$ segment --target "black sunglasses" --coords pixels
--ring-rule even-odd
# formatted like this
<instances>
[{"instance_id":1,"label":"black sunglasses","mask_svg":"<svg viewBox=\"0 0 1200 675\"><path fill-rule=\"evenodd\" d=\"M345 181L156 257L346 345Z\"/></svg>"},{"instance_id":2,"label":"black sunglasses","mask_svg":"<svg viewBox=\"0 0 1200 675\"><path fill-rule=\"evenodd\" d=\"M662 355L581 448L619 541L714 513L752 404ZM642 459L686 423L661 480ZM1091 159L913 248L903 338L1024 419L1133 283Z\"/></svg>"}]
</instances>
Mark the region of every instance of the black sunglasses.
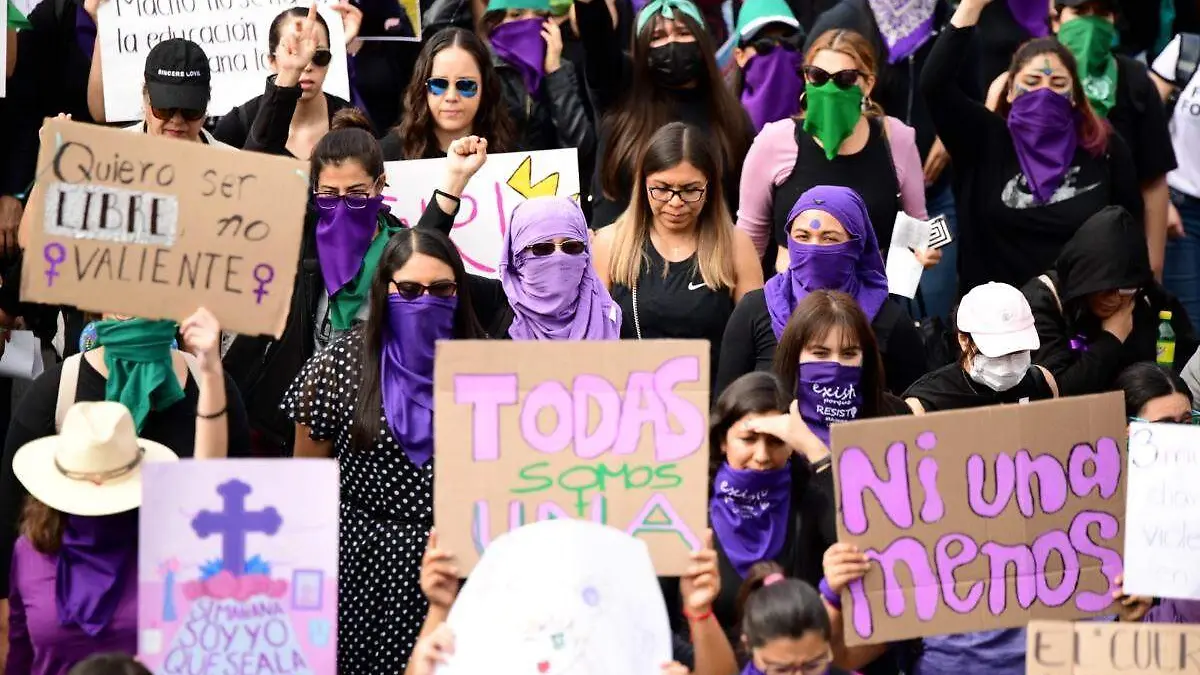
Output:
<instances>
[{"instance_id":1,"label":"black sunglasses","mask_svg":"<svg viewBox=\"0 0 1200 675\"><path fill-rule=\"evenodd\" d=\"M457 284L451 281L439 281L427 286L416 282L400 281L393 280L391 283L399 296L407 300L414 300L427 292L431 297L444 298L449 298L456 296Z\"/></svg>"},{"instance_id":2,"label":"black sunglasses","mask_svg":"<svg viewBox=\"0 0 1200 675\"><path fill-rule=\"evenodd\" d=\"M808 82L818 87L822 86L832 80L838 89L848 89L857 84L859 78L865 76L862 72L855 69L842 70L832 74L825 70L816 66L806 65L801 69Z\"/></svg>"},{"instance_id":3,"label":"black sunglasses","mask_svg":"<svg viewBox=\"0 0 1200 675\"><path fill-rule=\"evenodd\" d=\"M331 63L333 56L332 52L327 49L319 49L314 52L312 59L312 65L319 67L326 67Z\"/></svg>"},{"instance_id":4,"label":"black sunglasses","mask_svg":"<svg viewBox=\"0 0 1200 675\"><path fill-rule=\"evenodd\" d=\"M524 249L537 257L545 257L553 254L556 250L560 250L565 254L574 256L584 253L586 249L586 243L576 240L567 240L558 244L551 242L543 242L532 244Z\"/></svg>"},{"instance_id":5,"label":"black sunglasses","mask_svg":"<svg viewBox=\"0 0 1200 675\"><path fill-rule=\"evenodd\" d=\"M164 108L152 107L151 110L154 117L162 121L168 121L174 118L178 114L182 116L185 121L192 122L197 121L205 117L207 111L187 108Z\"/></svg>"},{"instance_id":6,"label":"black sunglasses","mask_svg":"<svg viewBox=\"0 0 1200 675\"><path fill-rule=\"evenodd\" d=\"M772 37L768 36L760 37L740 45L744 49L748 47L753 47L758 55L765 55L770 53L777 47L790 52L795 52L800 50L800 38L798 33L784 37Z\"/></svg>"},{"instance_id":7,"label":"black sunglasses","mask_svg":"<svg viewBox=\"0 0 1200 675\"><path fill-rule=\"evenodd\" d=\"M454 81L453 86L460 95L465 98L473 98L479 93L479 83L474 80L464 78L460 78ZM426 85L429 92L435 96L441 96L445 94L451 86L451 82L448 78L438 77L432 77L426 80Z\"/></svg>"}]
</instances>

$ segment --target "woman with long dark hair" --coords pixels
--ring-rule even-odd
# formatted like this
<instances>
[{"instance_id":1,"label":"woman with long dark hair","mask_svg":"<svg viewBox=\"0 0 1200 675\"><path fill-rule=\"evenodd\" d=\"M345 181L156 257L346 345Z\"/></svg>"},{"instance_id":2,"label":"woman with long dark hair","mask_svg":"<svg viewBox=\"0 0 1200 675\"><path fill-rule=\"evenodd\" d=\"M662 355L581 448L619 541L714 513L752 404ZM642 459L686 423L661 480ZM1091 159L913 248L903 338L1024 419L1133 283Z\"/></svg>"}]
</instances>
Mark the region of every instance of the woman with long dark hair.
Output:
<instances>
[{"instance_id":1,"label":"woman with long dark hair","mask_svg":"<svg viewBox=\"0 0 1200 675\"><path fill-rule=\"evenodd\" d=\"M940 34L922 74L921 85L938 132L954 162L959 229L961 289L968 290L991 280L1019 287L1052 266L1061 249L1088 217L1111 203L1125 207L1139 224L1143 222L1142 197L1129 148L1094 112L1084 92L1072 53L1054 38L1029 40L1014 56L1009 71L1009 87L995 114L970 96L955 82L973 39L980 13L990 0L963 0L952 18L951 27Z\"/></svg>"},{"instance_id":2,"label":"woman with long dark hair","mask_svg":"<svg viewBox=\"0 0 1200 675\"><path fill-rule=\"evenodd\" d=\"M433 439L433 371L436 340L483 338L472 304L468 277L456 248L446 235L428 228L413 228L391 236L371 277L368 320L350 331L308 362L281 404L294 421L296 457L335 457L340 465L341 491L339 582L339 672L397 673L408 659L428 607L418 584L422 551L432 525ZM379 612L380 607L396 608L394 612Z\"/></svg>"},{"instance_id":3,"label":"woman with long dark hair","mask_svg":"<svg viewBox=\"0 0 1200 675\"><path fill-rule=\"evenodd\" d=\"M597 146L597 165L592 185L593 227L601 228L615 221L628 205L639 186L635 172L636 164L655 132L668 123L680 120L691 124L714 140L727 209L735 213L741 163L753 138L753 128L741 104L726 85L715 60L715 45L705 28L700 10L689 0L655 0L644 6L637 15L630 57L624 56L625 38L617 34L605 4L597 0L582 0L574 4L582 41L586 51L587 80L593 91L593 101L598 116L603 116Z\"/></svg>"},{"instance_id":4,"label":"woman with long dark hair","mask_svg":"<svg viewBox=\"0 0 1200 675\"><path fill-rule=\"evenodd\" d=\"M486 45L473 32L460 28L447 28L436 33L425 42L414 66L412 77L404 94L402 120L380 141L385 161L438 158L445 156L453 140L476 135L487 140L490 152L498 153L516 150L517 131L508 113L499 78Z\"/></svg>"}]
</instances>

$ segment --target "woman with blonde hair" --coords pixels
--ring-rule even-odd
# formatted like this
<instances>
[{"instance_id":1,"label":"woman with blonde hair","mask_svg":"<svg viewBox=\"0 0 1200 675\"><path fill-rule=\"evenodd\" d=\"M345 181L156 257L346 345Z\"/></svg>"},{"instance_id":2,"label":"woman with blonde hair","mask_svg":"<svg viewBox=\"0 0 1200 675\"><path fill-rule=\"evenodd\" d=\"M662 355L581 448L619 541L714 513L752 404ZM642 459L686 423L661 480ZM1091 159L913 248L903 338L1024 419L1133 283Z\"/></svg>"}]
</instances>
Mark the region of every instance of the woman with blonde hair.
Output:
<instances>
[{"instance_id":1,"label":"woman with blonde hair","mask_svg":"<svg viewBox=\"0 0 1200 675\"><path fill-rule=\"evenodd\" d=\"M598 232L594 245L594 261L598 274L623 312L622 339L664 338L710 340L710 366L714 374L725 325L737 301L748 292L762 287L762 275L749 237L734 229L723 195L720 157L699 129L677 121L661 128L652 138L639 159L635 185L629 207L613 225Z\"/></svg>"},{"instance_id":2,"label":"woman with blonde hair","mask_svg":"<svg viewBox=\"0 0 1200 675\"><path fill-rule=\"evenodd\" d=\"M894 117L887 117L870 97L876 85L876 56L869 42L855 31L833 30L818 36L805 54L803 103L800 115L765 125L748 153L742 176L737 227L748 234L768 266L781 273L788 269L788 212L802 194L819 184L848 187L863 197L879 243L887 250L897 213L903 211L916 218L927 218L922 167L913 129ZM935 251L919 254L926 265L935 265L940 255Z\"/></svg>"}]
</instances>

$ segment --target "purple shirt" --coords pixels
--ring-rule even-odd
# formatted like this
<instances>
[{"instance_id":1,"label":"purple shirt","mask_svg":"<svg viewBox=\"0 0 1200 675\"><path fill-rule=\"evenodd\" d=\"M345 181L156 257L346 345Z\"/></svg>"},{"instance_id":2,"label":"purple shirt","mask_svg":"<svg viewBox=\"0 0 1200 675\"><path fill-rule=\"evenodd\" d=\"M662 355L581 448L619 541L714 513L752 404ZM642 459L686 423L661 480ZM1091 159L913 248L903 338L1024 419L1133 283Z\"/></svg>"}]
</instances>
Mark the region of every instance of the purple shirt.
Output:
<instances>
[{"instance_id":1,"label":"purple shirt","mask_svg":"<svg viewBox=\"0 0 1200 675\"><path fill-rule=\"evenodd\" d=\"M89 636L76 626L65 628L59 624L55 597L57 556L47 556L35 550L27 538L22 536L16 541L12 562L9 603L10 607L10 650L4 675L66 675L71 667L94 653L124 652L134 656L137 646L137 606L136 565L131 565L122 582L124 589L111 623L96 637Z\"/></svg>"}]
</instances>

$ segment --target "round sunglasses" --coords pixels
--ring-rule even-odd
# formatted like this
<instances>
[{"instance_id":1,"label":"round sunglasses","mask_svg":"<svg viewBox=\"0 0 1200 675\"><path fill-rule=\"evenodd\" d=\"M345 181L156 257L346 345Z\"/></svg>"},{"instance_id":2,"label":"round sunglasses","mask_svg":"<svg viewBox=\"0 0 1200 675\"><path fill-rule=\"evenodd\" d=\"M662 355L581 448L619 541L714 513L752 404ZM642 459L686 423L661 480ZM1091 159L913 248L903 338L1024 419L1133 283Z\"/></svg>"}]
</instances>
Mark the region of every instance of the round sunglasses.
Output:
<instances>
[{"instance_id":1,"label":"round sunglasses","mask_svg":"<svg viewBox=\"0 0 1200 675\"><path fill-rule=\"evenodd\" d=\"M314 66L321 67L326 67L331 63L333 56L331 50L325 49L317 49L314 53L311 61Z\"/></svg>"},{"instance_id":2,"label":"round sunglasses","mask_svg":"<svg viewBox=\"0 0 1200 675\"><path fill-rule=\"evenodd\" d=\"M458 78L452 83L455 89L463 98L474 98L479 92L479 83L475 80L464 78ZM451 82L448 78L438 77L432 77L426 80L426 86L429 92L435 96L444 96L451 86Z\"/></svg>"},{"instance_id":3,"label":"round sunglasses","mask_svg":"<svg viewBox=\"0 0 1200 675\"><path fill-rule=\"evenodd\" d=\"M816 66L806 65L801 70L807 81L815 86L820 87L832 80L836 87L844 90L856 85L859 78L865 76L862 72L855 69L847 69L832 73Z\"/></svg>"},{"instance_id":4,"label":"round sunglasses","mask_svg":"<svg viewBox=\"0 0 1200 675\"><path fill-rule=\"evenodd\" d=\"M541 242L529 245L524 250L529 252L536 257L545 257L553 254L556 250L560 250L565 254L573 256L583 254L586 250L586 244L578 240L567 240L560 243L548 242Z\"/></svg>"},{"instance_id":5,"label":"round sunglasses","mask_svg":"<svg viewBox=\"0 0 1200 675\"><path fill-rule=\"evenodd\" d=\"M174 118L177 114L182 116L185 121L194 122L204 118L206 115L206 111L202 109L178 108L179 107L165 108L152 107L151 111L154 117L162 121L168 121Z\"/></svg>"},{"instance_id":6,"label":"round sunglasses","mask_svg":"<svg viewBox=\"0 0 1200 675\"><path fill-rule=\"evenodd\" d=\"M456 296L457 284L452 281L439 281L429 285L424 285L416 282L392 280L391 285L399 296L406 300L414 300L426 293L432 297L441 298L449 298Z\"/></svg>"}]
</instances>

